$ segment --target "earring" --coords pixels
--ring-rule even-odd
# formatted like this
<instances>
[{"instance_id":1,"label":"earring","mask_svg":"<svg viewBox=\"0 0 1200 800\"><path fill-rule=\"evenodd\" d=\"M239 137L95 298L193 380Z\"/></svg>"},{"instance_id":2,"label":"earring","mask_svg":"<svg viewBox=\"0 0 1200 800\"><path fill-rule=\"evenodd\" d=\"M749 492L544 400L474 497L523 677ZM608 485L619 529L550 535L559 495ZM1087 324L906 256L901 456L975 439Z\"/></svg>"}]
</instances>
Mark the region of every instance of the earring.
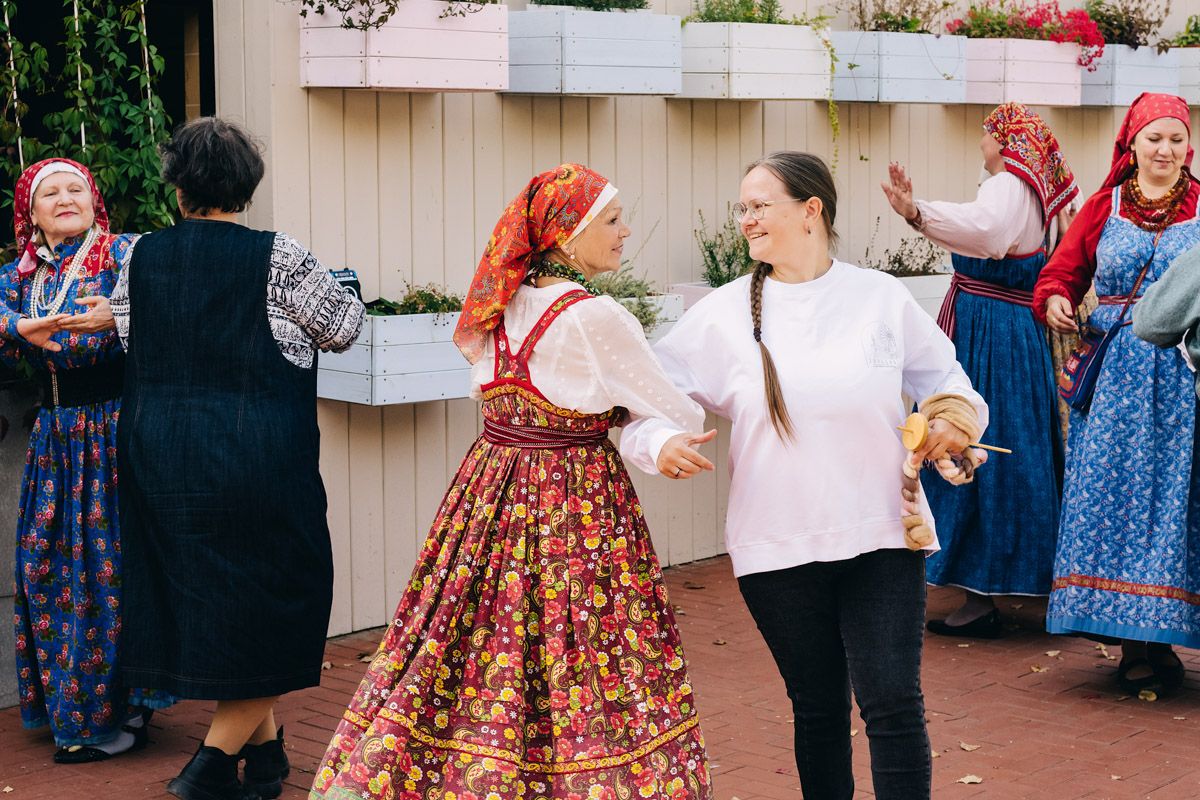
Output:
<instances>
[{"instance_id":1,"label":"earring","mask_svg":"<svg viewBox=\"0 0 1200 800\"><path fill-rule=\"evenodd\" d=\"M806 226L806 233L809 235L811 235L812 231L811 227Z\"/></svg>"},{"instance_id":2,"label":"earring","mask_svg":"<svg viewBox=\"0 0 1200 800\"><path fill-rule=\"evenodd\" d=\"M575 258L575 254L572 252L568 252L568 255L570 259L574 260Z\"/></svg>"}]
</instances>

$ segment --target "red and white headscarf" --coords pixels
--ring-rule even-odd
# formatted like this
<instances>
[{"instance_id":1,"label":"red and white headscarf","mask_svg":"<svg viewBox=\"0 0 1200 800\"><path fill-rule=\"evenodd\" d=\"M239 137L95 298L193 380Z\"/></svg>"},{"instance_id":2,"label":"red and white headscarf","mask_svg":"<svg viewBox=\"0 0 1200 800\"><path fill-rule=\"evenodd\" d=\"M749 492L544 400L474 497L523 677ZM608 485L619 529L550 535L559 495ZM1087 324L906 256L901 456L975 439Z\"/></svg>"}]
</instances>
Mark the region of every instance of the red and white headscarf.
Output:
<instances>
[{"instance_id":1,"label":"red and white headscarf","mask_svg":"<svg viewBox=\"0 0 1200 800\"><path fill-rule=\"evenodd\" d=\"M1125 116L1115 142L1110 172L1102 188L1111 189L1125 182L1136 169L1136 163L1132 147L1133 140L1144 127L1157 119L1170 118L1181 120L1190 135L1189 105L1179 96L1161 93L1143 93L1134 100ZM1184 165L1190 169L1194 153L1189 143Z\"/></svg>"},{"instance_id":2,"label":"red and white headscarf","mask_svg":"<svg viewBox=\"0 0 1200 800\"><path fill-rule=\"evenodd\" d=\"M523 191L507 206L495 228L479 264L466 298L454 337L455 343L472 364L483 356L489 333L497 324L507 305L523 280L535 255L566 245L580 233L617 193L616 188L596 172L577 164L568 163L534 177Z\"/></svg>"},{"instance_id":3,"label":"red and white headscarf","mask_svg":"<svg viewBox=\"0 0 1200 800\"><path fill-rule=\"evenodd\" d=\"M102 197L90 172L82 165L66 158L54 158L37 162L26 169L18 179L14 192L14 223L17 249L19 256L18 273L23 276L32 273L37 265L36 245L33 240L36 227L32 218L32 199L37 186L49 175L59 172L70 172L83 178L91 189L95 217L94 224L99 226L106 234L109 229L109 221ZM91 261L97 261L103 248L93 248L93 252L86 255ZM88 274L94 274L99 268L99 263L86 264Z\"/></svg>"},{"instance_id":4,"label":"red and white headscarf","mask_svg":"<svg viewBox=\"0 0 1200 800\"><path fill-rule=\"evenodd\" d=\"M1001 153L1007 170L1027 182L1038 196L1043 212L1044 223L1048 228L1057 213L1079 193L1079 188L1053 133L1041 117L1023 104L1011 102L997 106L985 120L983 128L1001 144Z\"/></svg>"}]
</instances>

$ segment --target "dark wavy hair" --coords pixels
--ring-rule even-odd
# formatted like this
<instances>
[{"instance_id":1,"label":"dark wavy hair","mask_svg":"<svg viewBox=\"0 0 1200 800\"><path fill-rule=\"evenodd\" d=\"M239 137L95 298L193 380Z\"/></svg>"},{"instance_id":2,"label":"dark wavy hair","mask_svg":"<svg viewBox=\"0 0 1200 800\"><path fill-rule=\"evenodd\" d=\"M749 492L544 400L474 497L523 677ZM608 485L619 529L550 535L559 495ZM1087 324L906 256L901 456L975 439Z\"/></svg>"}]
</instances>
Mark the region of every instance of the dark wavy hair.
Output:
<instances>
[{"instance_id":1,"label":"dark wavy hair","mask_svg":"<svg viewBox=\"0 0 1200 800\"><path fill-rule=\"evenodd\" d=\"M250 205L254 193L266 172L259 143L243 127L216 117L198 117L179 126L170 139L158 146L162 162L161 179L178 189L180 209L187 215L203 215L214 212L239 213Z\"/></svg>"}]
</instances>

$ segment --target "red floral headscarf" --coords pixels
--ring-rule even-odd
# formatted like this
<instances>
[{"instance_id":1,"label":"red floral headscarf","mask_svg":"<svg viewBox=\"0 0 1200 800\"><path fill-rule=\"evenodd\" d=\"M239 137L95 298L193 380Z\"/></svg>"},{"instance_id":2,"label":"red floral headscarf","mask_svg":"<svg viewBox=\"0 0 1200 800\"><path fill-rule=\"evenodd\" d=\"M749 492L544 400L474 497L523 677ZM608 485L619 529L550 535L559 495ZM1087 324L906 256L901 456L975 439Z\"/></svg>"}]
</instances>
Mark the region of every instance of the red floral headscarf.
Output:
<instances>
[{"instance_id":1,"label":"red floral headscarf","mask_svg":"<svg viewBox=\"0 0 1200 800\"><path fill-rule=\"evenodd\" d=\"M1079 193L1078 186L1054 135L1042 118L1023 104L1011 102L1000 105L990 113L983 123L984 129L1002 145L1001 151L1007 170L1018 176L1030 185L1038 196L1043 212L1044 223L1048 227L1057 213Z\"/></svg>"},{"instance_id":2,"label":"red floral headscarf","mask_svg":"<svg viewBox=\"0 0 1200 800\"><path fill-rule=\"evenodd\" d=\"M18 271L22 276L32 272L37 263L36 246L33 239L36 228L32 219L32 195L34 181L43 169L53 164L62 164L79 171L83 175L91 190L95 219L93 224L99 225L102 231L108 233L109 223L103 199L89 170L77 162L63 158L51 158L30 165L19 177L14 190L14 224L19 262ZM88 274L94 274L96 265L88 264ZM91 256L100 249L94 248Z\"/></svg>"},{"instance_id":3,"label":"red floral headscarf","mask_svg":"<svg viewBox=\"0 0 1200 800\"><path fill-rule=\"evenodd\" d=\"M1158 119L1173 118L1182 121L1190 136L1189 108L1186 102L1178 96L1161 93L1142 93L1135 100L1126 113L1114 145L1112 164L1103 188L1111 189L1125 182L1135 170L1136 164L1131 147L1135 136L1148 124ZM1189 145L1184 165L1190 168L1193 156L1193 148Z\"/></svg>"},{"instance_id":4,"label":"red floral headscarf","mask_svg":"<svg viewBox=\"0 0 1200 800\"><path fill-rule=\"evenodd\" d=\"M508 303L525 277L533 256L564 245L582 230L616 192L607 180L590 169L577 164L567 163L533 178L527 186L506 208L495 228L480 262L467 295L453 340L469 361L474 364L483 355L489 332L496 326Z\"/></svg>"}]
</instances>

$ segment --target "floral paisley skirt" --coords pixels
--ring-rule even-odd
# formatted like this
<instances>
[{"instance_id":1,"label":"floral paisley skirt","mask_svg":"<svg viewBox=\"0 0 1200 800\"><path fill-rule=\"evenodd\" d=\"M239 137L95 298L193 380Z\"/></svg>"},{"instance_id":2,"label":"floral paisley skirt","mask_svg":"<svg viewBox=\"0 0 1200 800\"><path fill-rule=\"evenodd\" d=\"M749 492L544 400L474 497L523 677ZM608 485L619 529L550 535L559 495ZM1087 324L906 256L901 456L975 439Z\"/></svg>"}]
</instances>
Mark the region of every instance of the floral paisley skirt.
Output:
<instances>
[{"instance_id":1,"label":"floral paisley skirt","mask_svg":"<svg viewBox=\"0 0 1200 800\"><path fill-rule=\"evenodd\" d=\"M400 606L318 769L311 798L395 798L399 800L607 800L712 798L703 740L675 621L638 502L621 459L610 442L551 450L493 445L481 437L467 456L445 498Z\"/></svg>"}]
</instances>

